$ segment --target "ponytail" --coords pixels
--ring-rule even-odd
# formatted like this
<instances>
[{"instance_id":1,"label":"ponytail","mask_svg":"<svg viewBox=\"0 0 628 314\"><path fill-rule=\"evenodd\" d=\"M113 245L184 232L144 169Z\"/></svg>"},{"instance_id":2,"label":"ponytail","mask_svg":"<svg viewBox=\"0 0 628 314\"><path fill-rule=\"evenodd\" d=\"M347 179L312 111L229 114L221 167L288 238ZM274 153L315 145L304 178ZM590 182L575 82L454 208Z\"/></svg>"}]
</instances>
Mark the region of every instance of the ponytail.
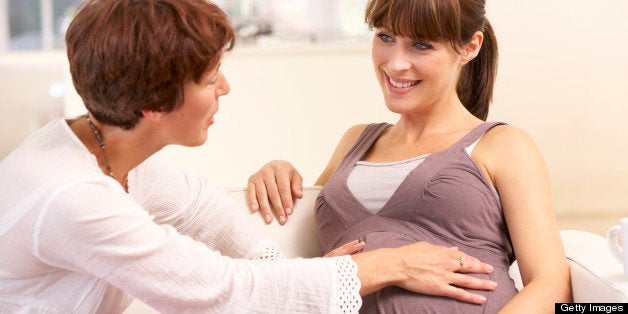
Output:
<instances>
[{"instance_id":1,"label":"ponytail","mask_svg":"<svg viewBox=\"0 0 628 314\"><path fill-rule=\"evenodd\" d=\"M493 87L497 72L498 50L496 38L493 29L488 20L484 17L483 40L482 46L479 53L476 57L463 67L457 86L457 92L460 99L468 111L478 118L485 121L488 115L489 105L492 99Z\"/></svg>"}]
</instances>

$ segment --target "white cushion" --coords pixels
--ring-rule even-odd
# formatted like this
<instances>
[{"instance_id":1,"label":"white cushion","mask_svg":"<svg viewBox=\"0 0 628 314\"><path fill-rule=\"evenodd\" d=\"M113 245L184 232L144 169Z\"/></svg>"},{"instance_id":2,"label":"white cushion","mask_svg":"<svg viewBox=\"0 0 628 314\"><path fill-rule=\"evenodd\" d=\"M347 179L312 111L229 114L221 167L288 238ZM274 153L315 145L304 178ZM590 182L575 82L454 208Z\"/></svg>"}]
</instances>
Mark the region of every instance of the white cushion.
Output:
<instances>
[{"instance_id":1,"label":"white cushion","mask_svg":"<svg viewBox=\"0 0 628 314\"><path fill-rule=\"evenodd\" d=\"M249 214L252 221L261 228L265 235L280 245L283 252L287 257L318 257L322 255L322 251L318 237L317 231L314 218L314 211L315 201L321 190L321 187L306 187L303 191L303 198L295 201L295 207L286 224L280 225L277 221L276 216L271 224L267 225L263 220L259 212ZM229 194L245 208L249 208L248 203L246 189L241 188L228 191Z\"/></svg>"},{"instance_id":2,"label":"white cushion","mask_svg":"<svg viewBox=\"0 0 628 314\"><path fill-rule=\"evenodd\" d=\"M607 245L605 237L589 232L577 230L561 230L560 232L570 268L572 285L572 293L574 302L586 303L595 302L627 302L628 281L623 276L623 267L612 255Z\"/></svg>"}]
</instances>

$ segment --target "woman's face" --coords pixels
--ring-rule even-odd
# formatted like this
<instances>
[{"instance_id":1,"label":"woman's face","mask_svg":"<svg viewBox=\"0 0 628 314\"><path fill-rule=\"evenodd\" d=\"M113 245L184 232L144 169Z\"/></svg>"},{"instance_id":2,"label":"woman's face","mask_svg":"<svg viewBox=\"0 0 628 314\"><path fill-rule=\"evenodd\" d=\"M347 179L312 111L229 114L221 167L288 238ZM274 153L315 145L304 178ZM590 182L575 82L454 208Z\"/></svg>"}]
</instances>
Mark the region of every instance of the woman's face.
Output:
<instances>
[{"instance_id":1,"label":"woman's face","mask_svg":"<svg viewBox=\"0 0 628 314\"><path fill-rule=\"evenodd\" d=\"M219 97L229 93L230 87L225 77L218 67L204 73L198 83L191 80L184 84L183 89L183 103L171 112L164 115L167 127L165 131L171 136L170 143L188 146L197 146L201 145L206 141L208 128L214 123L214 116L217 112L219 108Z\"/></svg>"},{"instance_id":2,"label":"woman's face","mask_svg":"<svg viewBox=\"0 0 628 314\"><path fill-rule=\"evenodd\" d=\"M396 36L385 28L377 28L375 34L372 45L372 57L376 75L383 93L386 104L390 111L401 114L408 114L419 113L434 110L438 104L457 100L456 87L457 80L463 63L461 55L455 51L449 42L436 42L416 40L406 36Z\"/></svg>"}]
</instances>

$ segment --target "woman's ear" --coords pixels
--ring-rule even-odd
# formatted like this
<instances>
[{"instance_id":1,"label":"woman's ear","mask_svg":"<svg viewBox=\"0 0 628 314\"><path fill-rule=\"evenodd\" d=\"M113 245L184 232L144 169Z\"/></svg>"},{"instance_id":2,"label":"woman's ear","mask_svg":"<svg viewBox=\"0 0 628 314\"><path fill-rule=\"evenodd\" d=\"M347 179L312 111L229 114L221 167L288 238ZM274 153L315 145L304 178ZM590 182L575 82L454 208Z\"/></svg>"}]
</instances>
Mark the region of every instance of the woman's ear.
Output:
<instances>
[{"instance_id":1,"label":"woman's ear","mask_svg":"<svg viewBox=\"0 0 628 314\"><path fill-rule=\"evenodd\" d=\"M142 110L143 117L148 121L153 122L159 122L160 120L162 114L163 116L163 112L159 111L156 111Z\"/></svg>"},{"instance_id":2,"label":"woman's ear","mask_svg":"<svg viewBox=\"0 0 628 314\"><path fill-rule=\"evenodd\" d=\"M479 53L482 45L483 39L483 33L480 31L476 31L473 35L471 39L468 43L464 45L463 58L463 64L467 63L476 57Z\"/></svg>"}]
</instances>

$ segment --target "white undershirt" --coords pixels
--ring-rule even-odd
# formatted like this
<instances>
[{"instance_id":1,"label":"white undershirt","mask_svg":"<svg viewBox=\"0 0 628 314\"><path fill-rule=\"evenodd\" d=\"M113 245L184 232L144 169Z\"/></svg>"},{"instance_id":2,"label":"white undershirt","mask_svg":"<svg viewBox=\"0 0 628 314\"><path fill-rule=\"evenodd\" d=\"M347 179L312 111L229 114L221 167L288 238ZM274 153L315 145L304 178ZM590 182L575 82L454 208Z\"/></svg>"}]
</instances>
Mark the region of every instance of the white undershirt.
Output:
<instances>
[{"instance_id":1,"label":"white undershirt","mask_svg":"<svg viewBox=\"0 0 628 314\"><path fill-rule=\"evenodd\" d=\"M399 161L389 162L374 162L358 161L347 178L347 184L349 189L359 202L371 213L376 213L382 209L410 172L421 164L430 154L423 155ZM469 156L479 141L479 139L464 149Z\"/></svg>"}]
</instances>

